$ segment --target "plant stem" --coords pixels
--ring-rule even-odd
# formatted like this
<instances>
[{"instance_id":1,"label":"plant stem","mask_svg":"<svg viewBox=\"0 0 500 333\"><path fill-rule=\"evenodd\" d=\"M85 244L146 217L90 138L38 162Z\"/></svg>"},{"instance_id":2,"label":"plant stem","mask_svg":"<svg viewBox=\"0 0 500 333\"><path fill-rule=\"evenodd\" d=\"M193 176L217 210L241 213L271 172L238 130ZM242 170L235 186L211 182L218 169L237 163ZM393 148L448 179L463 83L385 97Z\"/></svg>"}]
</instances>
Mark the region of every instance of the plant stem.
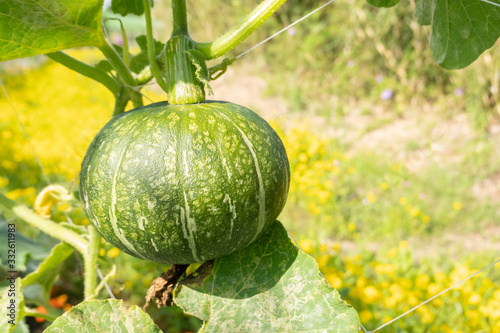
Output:
<instances>
[{"instance_id":1,"label":"plant stem","mask_svg":"<svg viewBox=\"0 0 500 333\"><path fill-rule=\"evenodd\" d=\"M96 272L97 262L97 258L100 240L100 236L92 225L88 225L89 237L89 245L87 248L87 252L84 256L84 294L85 300L91 299L95 294L96 289L97 285L97 276Z\"/></svg>"},{"instance_id":2,"label":"plant stem","mask_svg":"<svg viewBox=\"0 0 500 333\"><path fill-rule=\"evenodd\" d=\"M81 235L53 221L41 217L29 208L19 204L0 193L0 204L9 210L32 226L35 227L49 235L71 245L84 256L87 254L88 243Z\"/></svg>"},{"instance_id":3,"label":"plant stem","mask_svg":"<svg viewBox=\"0 0 500 333\"><path fill-rule=\"evenodd\" d=\"M123 86L120 91L118 95L115 95L115 104L112 116L115 116L124 112L126 107L126 106L130 100L130 96L128 90Z\"/></svg>"},{"instance_id":4,"label":"plant stem","mask_svg":"<svg viewBox=\"0 0 500 333\"><path fill-rule=\"evenodd\" d=\"M61 64L70 69L75 71L100 83L103 85L116 96L120 90L120 86L118 82L103 71L91 66L84 63L76 59L71 57L64 53L59 51L60 52L50 53L46 54L49 58Z\"/></svg>"},{"instance_id":5,"label":"plant stem","mask_svg":"<svg viewBox=\"0 0 500 333\"><path fill-rule=\"evenodd\" d=\"M208 59L206 60L214 59L232 50L238 45L260 26L282 6L287 0L264 0L261 4L254 9L242 22L214 41L209 43L195 43L195 48L202 53Z\"/></svg>"},{"instance_id":6,"label":"plant stem","mask_svg":"<svg viewBox=\"0 0 500 333\"><path fill-rule=\"evenodd\" d=\"M187 19L186 6L185 0L172 0L173 22L173 29L172 36L180 35L181 34L188 35Z\"/></svg>"},{"instance_id":7,"label":"plant stem","mask_svg":"<svg viewBox=\"0 0 500 333\"><path fill-rule=\"evenodd\" d=\"M130 94L132 102L133 102L135 107L143 106L142 97L139 92L135 91L133 88L137 86L136 80L135 80L130 71L114 48L109 45L107 41L103 39L103 41L99 47L99 48L111 64L125 84Z\"/></svg>"},{"instance_id":8,"label":"plant stem","mask_svg":"<svg viewBox=\"0 0 500 333\"><path fill-rule=\"evenodd\" d=\"M167 85L163 79L160 72L155 56L154 41L153 36L151 14L149 4L149 0L143 0L143 4L145 13L147 35L147 45L148 57L150 64L151 73L156 80L159 85L166 93L168 89Z\"/></svg>"}]
</instances>

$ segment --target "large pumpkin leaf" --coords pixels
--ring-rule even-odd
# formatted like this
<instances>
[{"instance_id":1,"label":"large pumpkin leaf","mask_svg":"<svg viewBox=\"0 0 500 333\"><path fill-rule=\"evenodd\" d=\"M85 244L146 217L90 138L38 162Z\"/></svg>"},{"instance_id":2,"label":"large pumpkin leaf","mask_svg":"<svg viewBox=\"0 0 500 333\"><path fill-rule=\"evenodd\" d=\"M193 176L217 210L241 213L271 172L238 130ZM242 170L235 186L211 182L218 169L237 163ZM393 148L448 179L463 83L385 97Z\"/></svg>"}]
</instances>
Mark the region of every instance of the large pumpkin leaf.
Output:
<instances>
[{"instance_id":1,"label":"large pumpkin leaf","mask_svg":"<svg viewBox=\"0 0 500 333\"><path fill-rule=\"evenodd\" d=\"M144 14L144 8L142 0L112 0L111 7L113 13L118 14L122 16L126 16L128 14L140 15ZM153 7L154 1L150 0L150 6Z\"/></svg>"},{"instance_id":2,"label":"large pumpkin leaf","mask_svg":"<svg viewBox=\"0 0 500 333\"><path fill-rule=\"evenodd\" d=\"M53 248L49 256L39 265L38 269L25 277L22 281L23 288L27 298L41 303L48 302L53 283L59 273L60 266L73 252L73 247L65 243L61 243Z\"/></svg>"},{"instance_id":3,"label":"large pumpkin leaf","mask_svg":"<svg viewBox=\"0 0 500 333\"><path fill-rule=\"evenodd\" d=\"M53 52L74 47L98 45L102 42L101 16L103 0L1 0L0 5L0 61L8 60Z\"/></svg>"},{"instance_id":4,"label":"large pumpkin leaf","mask_svg":"<svg viewBox=\"0 0 500 333\"><path fill-rule=\"evenodd\" d=\"M0 307L2 310L2 314L0 317L0 332L12 332L16 326L22 319L24 316L24 301L22 292L21 287L21 278L11 278L10 273L7 278L9 282L9 285L0 291Z\"/></svg>"},{"instance_id":5,"label":"large pumpkin leaf","mask_svg":"<svg viewBox=\"0 0 500 333\"><path fill-rule=\"evenodd\" d=\"M490 2L498 3L499 6L479 0L416 0L417 20L422 24L432 24L430 45L435 61L446 69L459 69L467 66L477 59L483 52L493 46L500 36L500 2L496 0L490 0Z\"/></svg>"},{"instance_id":6,"label":"large pumpkin leaf","mask_svg":"<svg viewBox=\"0 0 500 333\"><path fill-rule=\"evenodd\" d=\"M367 0L367 2L376 7L392 7L399 3L400 0Z\"/></svg>"},{"instance_id":7,"label":"large pumpkin leaf","mask_svg":"<svg viewBox=\"0 0 500 333\"><path fill-rule=\"evenodd\" d=\"M49 333L54 332L105 333L121 333L128 332L133 333L137 332L156 333L162 331L155 325L153 321L143 310L136 306L127 306L120 300L108 299L106 300L94 300L86 301L74 307L63 315L57 318L44 332Z\"/></svg>"},{"instance_id":8,"label":"large pumpkin leaf","mask_svg":"<svg viewBox=\"0 0 500 333\"><path fill-rule=\"evenodd\" d=\"M320 275L317 263L313 258L298 250L289 239L286 231L280 222L275 222L261 238L246 248L227 256L203 264L199 269L182 281L174 296L174 301L188 313L200 318L205 322L203 332L323 332L358 332L359 319L355 310L341 299L337 291L330 286Z\"/></svg>"},{"instance_id":9,"label":"large pumpkin leaf","mask_svg":"<svg viewBox=\"0 0 500 333\"><path fill-rule=\"evenodd\" d=\"M433 6L435 5L434 0L415 0L415 4L416 10L415 14L420 25L430 25L432 22L432 17L434 10Z\"/></svg>"}]
</instances>

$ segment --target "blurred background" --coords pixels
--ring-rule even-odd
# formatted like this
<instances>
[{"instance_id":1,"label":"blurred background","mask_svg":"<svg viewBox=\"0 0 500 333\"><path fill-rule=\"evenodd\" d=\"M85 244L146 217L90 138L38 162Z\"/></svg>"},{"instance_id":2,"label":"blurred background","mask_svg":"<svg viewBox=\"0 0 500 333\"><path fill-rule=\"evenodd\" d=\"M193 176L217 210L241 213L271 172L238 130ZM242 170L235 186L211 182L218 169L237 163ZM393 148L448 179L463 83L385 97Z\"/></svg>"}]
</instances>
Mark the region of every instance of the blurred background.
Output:
<instances>
[{"instance_id":1,"label":"blurred background","mask_svg":"<svg viewBox=\"0 0 500 333\"><path fill-rule=\"evenodd\" d=\"M429 27L421 27L415 22L413 2L404 1L392 9L376 9L362 0L338 0L333 4L238 60L223 77L211 83L215 95L209 98L231 101L251 108L271 123L285 143L291 164L292 177L288 203L280 219L305 251L315 257L324 276L359 313L363 325L368 329L375 328L500 258L500 154L500 49L498 45L485 53L472 65L460 71L445 71L434 63L429 47ZM47 184L33 153L34 149L51 181L76 190L80 165L90 141L112 115L113 96L100 85L41 56L0 64L0 75L12 102L0 95L0 191L12 199L32 206L37 193ZM386 332L500 332L500 268L500 263L382 330ZM114 295L130 304L144 305L144 294L152 280L168 268L131 257L108 244L100 250L101 269L106 272L113 262L118 265L118 272L110 284ZM195 41L210 41L241 20L260 1L254 0L188 0L189 28ZM323 2L315 0L289 0L274 16L230 55L237 55L316 8ZM81 260L69 260L53 291L53 306L67 309L82 300ZM33 270L56 242L17 220L22 239L21 269L25 275ZM162 330L170 332L195 332L201 324L199 320L185 315L177 307L157 309L147 309ZM166 42L171 30L170 0L154 2L155 38ZM88 224L80 206L59 205L52 210L52 220L65 221L64 211L78 224ZM133 40L145 32L143 17L122 17L133 52L139 49ZM88 63L96 63L102 59L98 51L90 48L71 50L69 54ZM122 43L118 22L109 20L105 25L111 40L118 44ZM151 102L166 98L155 85L148 85L143 92ZM29 319L33 331L41 331L46 323ZM22 133L16 113L29 135L29 143ZM3 214L1 228L10 216ZM107 10L103 17L117 17Z\"/></svg>"}]
</instances>

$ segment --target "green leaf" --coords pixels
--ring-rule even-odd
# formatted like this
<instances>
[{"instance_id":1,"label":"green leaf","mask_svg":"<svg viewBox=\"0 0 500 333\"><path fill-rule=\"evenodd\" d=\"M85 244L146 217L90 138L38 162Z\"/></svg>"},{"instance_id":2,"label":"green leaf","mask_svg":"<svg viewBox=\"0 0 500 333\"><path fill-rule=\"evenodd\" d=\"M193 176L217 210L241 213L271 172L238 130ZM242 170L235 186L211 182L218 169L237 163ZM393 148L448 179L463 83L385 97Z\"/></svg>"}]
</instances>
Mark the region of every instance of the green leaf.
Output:
<instances>
[{"instance_id":1,"label":"green leaf","mask_svg":"<svg viewBox=\"0 0 500 333\"><path fill-rule=\"evenodd\" d=\"M140 15L144 14L143 0L112 0L111 9L113 13L118 14L122 16L126 16L128 14ZM153 1L149 1L152 8L154 4Z\"/></svg>"},{"instance_id":2,"label":"green leaf","mask_svg":"<svg viewBox=\"0 0 500 333\"><path fill-rule=\"evenodd\" d=\"M430 25L432 22L432 15L434 10L433 6L435 5L435 1L433 0L415 0L416 12L415 14L417 18L418 23L421 25Z\"/></svg>"},{"instance_id":3,"label":"green leaf","mask_svg":"<svg viewBox=\"0 0 500 333\"><path fill-rule=\"evenodd\" d=\"M40 261L46 258L49 254L51 249L54 245L54 239L43 233L38 235L36 240L26 237L16 230L16 246L15 251L16 253L15 270L22 272L26 271L28 263L35 261ZM8 222L0 215L0 239L7 239L8 233ZM0 253L0 259L4 264L8 271L8 255L7 242L4 242L5 245Z\"/></svg>"},{"instance_id":4,"label":"green leaf","mask_svg":"<svg viewBox=\"0 0 500 333\"><path fill-rule=\"evenodd\" d=\"M392 7L398 4L400 0L367 0L368 3L376 7Z\"/></svg>"},{"instance_id":5,"label":"green leaf","mask_svg":"<svg viewBox=\"0 0 500 333\"><path fill-rule=\"evenodd\" d=\"M33 300L36 300L42 303L48 302L53 283L59 273L60 266L74 251L73 247L65 243L60 243L52 249L50 254L39 266L37 270L28 275L22 280L22 284L27 296Z\"/></svg>"},{"instance_id":6,"label":"green leaf","mask_svg":"<svg viewBox=\"0 0 500 333\"><path fill-rule=\"evenodd\" d=\"M48 53L75 47L88 46L96 46L102 43L103 37L101 27L101 13L103 5L103 0L2 0L0 4L0 61L2 61Z\"/></svg>"},{"instance_id":7,"label":"green leaf","mask_svg":"<svg viewBox=\"0 0 500 333\"><path fill-rule=\"evenodd\" d=\"M86 301L74 307L63 315L57 318L44 332L48 333L55 332L66 332L93 333L97 332L114 333L119 333L128 332L133 333L137 332L154 333L162 331L155 325L153 321L143 310L136 306L127 306L120 300L106 299L108 300L94 300Z\"/></svg>"},{"instance_id":8,"label":"green leaf","mask_svg":"<svg viewBox=\"0 0 500 333\"><path fill-rule=\"evenodd\" d=\"M133 73L139 74L143 69L149 65L149 60L147 50L147 37L144 35L136 37L136 41L140 48L141 52L131 58L130 64L130 68ZM155 56L159 56L162 51L164 47L164 44L154 39Z\"/></svg>"},{"instance_id":9,"label":"green leaf","mask_svg":"<svg viewBox=\"0 0 500 333\"><path fill-rule=\"evenodd\" d=\"M443 67L447 69L457 69L465 67L473 62L486 50L493 46L500 36L500 7L478 0L434 0L435 4L433 8L431 38L430 45L435 61Z\"/></svg>"},{"instance_id":10,"label":"green leaf","mask_svg":"<svg viewBox=\"0 0 500 333\"><path fill-rule=\"evenodd\" d=\"M315 260L295 247L288 237L286 231L280 222L276 222L260 238L245 249L204 264L191 275L185 278L175 293L174 301L188 313L200 318L205 322L202 332L298 332L302 331L313 332L358 332L359 319L355 310L341 299L339 294L321 277Z\"/></svg>"},{"instance_id":11,"label":"green leaf","mask_svg":"<svg viewBox=\"0 0 500 333\"><path fill-rule=\"evenodd\" d=\"M0 292L0 307L2 310L2 314L0 317L0 332L12 332L16 326L22 319L24 316L24 301L22 292L21 287L21 278L15 278L10 280L9 281L9 285Z\"/></svg>"}]
</instances>

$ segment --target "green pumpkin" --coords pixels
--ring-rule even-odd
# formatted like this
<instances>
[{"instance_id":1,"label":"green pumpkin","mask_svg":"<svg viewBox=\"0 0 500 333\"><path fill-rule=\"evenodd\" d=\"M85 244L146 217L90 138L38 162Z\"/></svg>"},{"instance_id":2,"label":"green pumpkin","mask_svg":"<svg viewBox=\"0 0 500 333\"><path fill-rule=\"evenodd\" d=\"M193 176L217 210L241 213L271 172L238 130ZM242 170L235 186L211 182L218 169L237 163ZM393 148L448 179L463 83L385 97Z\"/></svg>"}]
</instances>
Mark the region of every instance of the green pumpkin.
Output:
<instances>
[{"instance_id":1,"label":"green pumpkin","mask_svg":"<svg viewBox=\"0 0 500 333\"><path fill-rule=\"evenodd\" d=\"M136 257L161 263L186 264L214 259L245 247L257 239L276 219L284 207L288 192L290 175L289 164L285 149L279 137L266 121L247 108L227 102L207 102L198 104L170 105L165 102L138 108L115 117L100 131L91 144L83 161L80 176L80 191L86 214L103 238L125 252Z\"/></svg>"}]
</instances>

